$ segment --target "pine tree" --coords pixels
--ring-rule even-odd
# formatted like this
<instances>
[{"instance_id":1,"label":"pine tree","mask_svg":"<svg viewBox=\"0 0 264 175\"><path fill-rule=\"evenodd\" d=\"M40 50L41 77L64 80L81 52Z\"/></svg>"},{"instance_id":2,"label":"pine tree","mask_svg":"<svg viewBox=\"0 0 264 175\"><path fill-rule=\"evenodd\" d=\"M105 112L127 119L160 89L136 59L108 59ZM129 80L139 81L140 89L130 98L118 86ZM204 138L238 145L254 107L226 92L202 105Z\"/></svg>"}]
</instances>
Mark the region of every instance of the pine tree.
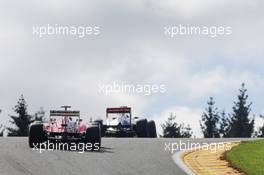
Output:
<instances>
[{"instance_id":1,"label":"pine tree","mask_svg":"<svg viewBox=\"0 0 264 175\"><path fill-rule=\"evenodd\" d=\"M218 124L219 120L218 109L214 107L215 103L213 99L213 97L210 97L209 101L207 102L208 106L202 116L202 121L200 121L200 126L203 134L205 138L216 138L220 137L219 132Z\"/></svg>"},{"instance_id":2,"label":"pine tree","mask_svg":"<svg viewBox=\"0 0 264 175\"><path fill-rule=\"evenodd\" d=\"M0 125L0 136L1 138L4 134L5 128L1 123Z\"/></svg>"},{"instance_id":3,"label":"pine tree","mask_svg":"<svg viewBox=\"0 0 264 175\"><path fill-rule=\"evenodd\" d=\"M257 136L260 137L264 137L264 122L263 124L259 129L257 133ZM260 115L260 118L264 119L264 116L262 115Z\"/></svg>"},{"instance_id":4,"label":"pine tree","mask_svg":"<svg viewBox=\"0 0 264 175\"><path fill-rule=\"evenodd\" d=\"M4 133L5 129L5 128L1 123L0 126L0 137L2 137ZM1 108L0 110L0 114L2 112Z\"/></svg>"},{"instance_id":5,"label":"pine tree","mask_svg":"<svg viewBox=\"0 0 264 175\"><path fill-rule=\"evenodd\" d=\"M178 124L176 121L176 116L172 114L171 114L169 118L162 124L161 125L161 126L163 130L163 136L161 137L172 138L190 138L192 136L192 132L190 127L188 124L186 128L184 124Z\"/></svg>"},{"instance_id":6,"label":"pine tree","mask_svg":"<svg viewBox=\"0 0 264 175\"><path fill-rule=\"evenodd\" d=\"M238 101L236 102L234 102L233 111L232 116L231 114L230 129L229 136L232 137L251 137L252 134L254 130L254 118L250 120L249 116L251 109L252 102L248 104L247 103L248 95L246 94L247 90L244 83L242 83L242 87L243 88L239 89Z\"/></svg>"},{"instance_id":7,"label":"pine tree","mask_svg":"<svg viewBox=\"0 0 264 175\"><path fill-rule=\"evenodd\" d=\"M182 123L181 132L181 137L184 138L188 138L192 137L192 135L193 133L191 128L189 124L185 127Z\"/></svg>"},{"instance_id":8,"label":"pine tree","mask_svg":"<svg viewBox=\"0 0 264 175\"><path fill-rule=\"evenodd\" d=\"M230 121L228 117L226 115L225 111L223 110L220 115L220 126L219 130L220 136L225 138L229 136L228 135L230 128Z\"/></svg>"},{"instance_id":9,"label":"pine tree","mask_svg":"<svg viewBox=\"0 0 264 175\"><path fill-rule=\"evenodd\" d=\"M8 132L8 136L28 136L29 126L31 122L32 124L32 118L27 112L27 105L25 100L23 96L22 94L19 100L15 106L13 110L15 110L13 111L19 115L17 116L10 116L11 118L10 122L16 126L15 128L10 128L12 127L7 128Z\"/></svg>"}]
</instances>

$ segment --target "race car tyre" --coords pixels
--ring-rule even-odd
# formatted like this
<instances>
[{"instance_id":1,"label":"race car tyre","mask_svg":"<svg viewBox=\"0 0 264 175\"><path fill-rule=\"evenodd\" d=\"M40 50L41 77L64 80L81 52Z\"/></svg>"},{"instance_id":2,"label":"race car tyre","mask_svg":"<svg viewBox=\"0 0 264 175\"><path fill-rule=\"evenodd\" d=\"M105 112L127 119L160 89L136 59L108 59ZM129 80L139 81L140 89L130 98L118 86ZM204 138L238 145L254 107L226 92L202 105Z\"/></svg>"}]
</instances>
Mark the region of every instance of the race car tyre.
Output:
<instances>
[{"instance_id":1,"label":"race car tyre","mask_svg":"<svg viewBox=\"0 0 264 175\"><path fill-rule=\"evenodd\" d=\"M136 133L138 137L147 137L148 135L148 126L147 119L140 119L142 120L138 120L136 123Z\"/></svg>"},{"instance_id":2,"label":"race car tyre","mask_svg":"<svg viewBox=\"0 0 264 175\"><path fill-rule=\"evenodd\" d=\"M103 125L103 120L96 120L92 122L99 125L100 125L101 131L101 137L104 137L105 135L106 129L106 125Z\"/></svg>"},{"instance_id":3,"label":"race car tyre","mask_svg":"<svg viewBox=\"0 0 264 175\"><path fill-rule=\"evenodd\" d=\"M148 137L152 138L156 138L157 137L156 128L155 122L152 120L148 122Z\"/></svg>"},{"instance_id":4,"label":"race car tyre","mask_svg":"<svg viewBox=\"0 0 264 175\"><path fill-rule=\"evenodd\" d=\"M107 126L105 125L101 125L101 137L105 137L106 133L105 135L107 128Z\"/></svg>"},{"instance_id":5,"label":"race car tyre","mask_svg":"<svg viewBox=\"0 0 264 175\"><path fill-rule=\"evenodd\" d=\"M29 147L32 148L36 146L36 147L40 147L40 143L46 142L47 138L43 129L43 125L41 124L33 124L35 125L31 125L29 129L29 138L28 136Z\"/></svg>"},{"instance_id":6,"label":"race car tyre","mask_svg":"<svg viewBox=\"0 0 264 175\"><path fill-rule=\"evenodd\" d=\"M92 149L96 151L99 151L101 146L101 132L100 125L94 125L87 128L85 137L86 139L86 143L91 143L92 145Z\"/></svg>"}]
</instances>

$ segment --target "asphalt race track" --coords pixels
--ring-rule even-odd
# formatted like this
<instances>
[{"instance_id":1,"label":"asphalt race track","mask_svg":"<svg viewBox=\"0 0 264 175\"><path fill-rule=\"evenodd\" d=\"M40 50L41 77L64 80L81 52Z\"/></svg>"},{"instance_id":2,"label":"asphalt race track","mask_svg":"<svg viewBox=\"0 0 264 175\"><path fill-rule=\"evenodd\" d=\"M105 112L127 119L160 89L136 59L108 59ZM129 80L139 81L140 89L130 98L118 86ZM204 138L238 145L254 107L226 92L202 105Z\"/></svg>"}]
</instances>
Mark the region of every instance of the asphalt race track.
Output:
<instances>
[{"instance_id":1,"label":"asphalt race track","mask_svg":"<svg viewBox=\"0 0 264 175\"><path fill-rule=\"evenodd\" d=\"M173 162L172 155L169 151L164 151L164 146L165 142L179 142L180 139L167 139L123 138L103 138L102 143L102 148L100 152L88 152L80 153L72 151L62 151L58 150L54 151L45 151L41 153L28 147L27 138L0 138L0 175L80 175L89 175L87 174L96 175L138 175L136 174L145 175L181 175L186 174ZM205 142L209 143L213 142L226 141L221 139L191 139L191 142ZM187 139L183 139L182 142L187 142Z\"/></svg>"}]
</instances>

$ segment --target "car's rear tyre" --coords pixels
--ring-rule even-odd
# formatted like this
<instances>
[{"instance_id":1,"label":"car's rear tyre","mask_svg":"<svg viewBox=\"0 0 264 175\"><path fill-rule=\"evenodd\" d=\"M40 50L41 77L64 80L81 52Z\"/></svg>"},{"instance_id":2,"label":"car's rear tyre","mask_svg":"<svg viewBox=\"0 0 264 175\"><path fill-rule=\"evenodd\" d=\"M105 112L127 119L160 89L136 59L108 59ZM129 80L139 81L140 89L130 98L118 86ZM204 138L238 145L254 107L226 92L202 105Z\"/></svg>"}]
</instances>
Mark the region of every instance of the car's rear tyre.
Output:
<instances>
[{"instance_id":1,"label":"car's rear tyre","mask_svg":"<svg viewBox=\"0 0 264 175\"><path fill-rule=\"evenodd\" d=\"M101 137L105 137L107 128L107 126L102 124L100 127L101 127Z\"/></svg>"},{"instance_id":2,"label":"car's rear tyre","mask_svg":"<svg viewBox=\"0 0 264 175\"><path fill-rule=\"evenodd\" d=\"M152 120L148 122L148 137L152 138L156 138L157 137L156 128L155 122Z\"/></svg>"},{"instance_id":3,"label":"car's rear tyre","mask_svg":"<svg viewBox=\"0 0 264 175\"><path fill-rule=\"evenodd\" d=\"M103 124L103 120L96 120L92 122L99 125L100 125L101 131L101 137L104 137L105 135L106 129L106 125Z\"/></svg>"},{"instance_id":4,"label":"car's rear tyre","mask_svg":"<svg viewBox=\"0 0 264 175\"><path fill-rule=\"evenodd\" d=\"M29 138L28 136L29 147L33 148L34 147L39 147L41 142L42 143L44 142L48 139L47 138L43 129L43 124L34 124L30 126L29 131Z\"/></svg>"},{"instance_id":5,"label":"car's rear tyre","mask_svg":"<svg viewBox=\"0 0 264 175\"><path fill-rule=\"evenodd\" d=\"M148 135L148 124L147 119L140 119L142 120L138 120L136 123L136 133L138 137L147 137Z\"/></svg>"},{"instance_id":6,"label":"car's rear tyre","mask_svg":"<svg viewBox=\"0 0 264 175\"><path fill-rule=\"evenodd\" d=\"M86 143L91 143L92 145L92 149L96 151L99 151L101 146L101 132L100 125L96 125L92 126L89 126L91 127L87 128L85 138Z\"/></svg>"}]
</instances>

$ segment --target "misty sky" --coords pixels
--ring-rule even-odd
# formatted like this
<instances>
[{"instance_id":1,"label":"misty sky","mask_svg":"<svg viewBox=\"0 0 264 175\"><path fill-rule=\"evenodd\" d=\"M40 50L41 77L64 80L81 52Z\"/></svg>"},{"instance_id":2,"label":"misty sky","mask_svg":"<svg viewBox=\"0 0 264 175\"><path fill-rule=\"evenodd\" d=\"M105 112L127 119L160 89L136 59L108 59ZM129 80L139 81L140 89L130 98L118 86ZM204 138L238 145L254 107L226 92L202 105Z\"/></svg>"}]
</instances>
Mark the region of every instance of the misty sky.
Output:
<instances>
[{"instance_id":1,"label":"misty sky","mask_svg":"<svg viewBox=\"0 0 264 175\"><path fill-rule=\"evenodd\" d=\"M0 123L8 125L9 115L21 94L23 94L29 106L29 112L34 113L42 106L47 113L51 109L56 109L64 104L72 105L74 109L81 110L82 117L87 120L91 117L105 117L105 107L122 106L131 106L134 114L156 120L158 125L172 113L177 114L177 121L190 124L196 136L201 136L199 122L202 113L210 96L214 97L218 108L231 112L232 106L242 82L245 82L249 97L249 101L253 102L251 115L256 114L258 126L263 123L257 116L264 113L263 105L264 87L264 61L263 57L264 47L263 43L264 39L264 3L259 0L233 0L209 1L198 2L194 0L188 1L176 1L172 0L162 1L135 0L131 1L80 1L47 0L39 2L31 0L13 0L0 3L0 106L2 110ZM176 26L180 24L200 26L232 26L232 35L213 38L206 36L179 36L171 38L164 35L164 26ZM88 26L100 26L100 35L81 38L70 36L47 36L40 38L32 33L32 27L46 25L49 24L53 25ZM165 94L156 94L149 96L133 93L115 93L107 95L98 92L99 84L108 84L112 82L123 82L131 84L163 84L167 87Z\"/></svg>"}]
</instances>

